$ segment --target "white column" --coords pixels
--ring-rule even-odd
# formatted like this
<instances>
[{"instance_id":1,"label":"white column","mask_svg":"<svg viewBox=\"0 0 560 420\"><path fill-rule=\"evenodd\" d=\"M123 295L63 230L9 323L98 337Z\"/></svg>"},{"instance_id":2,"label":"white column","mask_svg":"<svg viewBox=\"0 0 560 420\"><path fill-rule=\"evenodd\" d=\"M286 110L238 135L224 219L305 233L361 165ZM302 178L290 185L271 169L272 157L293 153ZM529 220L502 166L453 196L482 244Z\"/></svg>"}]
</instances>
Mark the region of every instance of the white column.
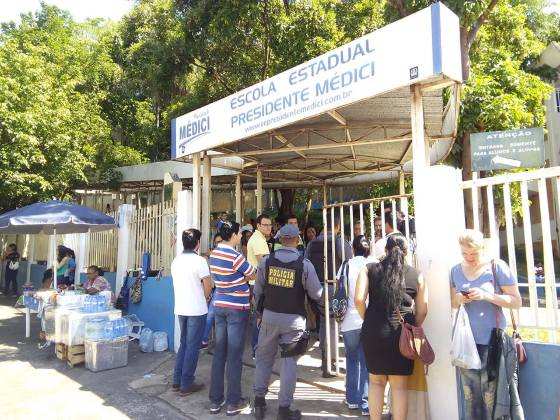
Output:
<instances>
[{"instance_id":1,"label":"white column","mask_svg":"<svg viewBox=\"0 0 560 420\"><path fill-rule=\"evenodd\" d=\"M262 172L259 168L257 171L257 177L256 198L256 212L257 216L261 214L263 209L262 202L263 189L262 184Z\"/></svg>"},{"instance_id":2,"label":"white column","mask_svg":"<svg viewBox=\"0 0 560 420\"><path fill-rule=\"evenodd\" d=\"M210 224L210 220L212 207L211 202L212 202L211 185L211 156L206 155L203 162L203 177L202 200L201 227L202 236L201 239L201 253L207 253L209 248Z\"/></svg>"},{"instance_id":3,"label":"white column","mask_svg":"<svg viewBox=\"0 0 560 420\"><path fill-rule=\"evenodd\" d=\"M37 235L30 235L30 241L28 251L27 263L26 278L26 284L29 284L31 275L32 265L35 258L35 236Z\"/></svg>"},{"instance_id":4,"label":"white column","mask_svg":"<svg viewBox=\"0 0 560 420\"><path fill-rule=\"evenodd\" d=\"M178 193L176 211L176 234L177 240L176 251L176 255L183 253L182 238L182 232L187 229L195 227L193 219L194 214L193 209L193 192L189 190L183 190ZM179 348L180 340L180 328L177 315L175 316L174 337L174 351L177 352Z\"/></svg>"},{"instance_id":5,"label":"white column","mask_svg":"<svg viewBox=\"0 0 560 420\"><path fill-rule=\"evenodd\" d=\"M450 358L452 324L449 285L449 270L460 258L457 236L464 226L463 207L460 185L460 175L458 170L443 166L429 167L427 145L424 134L424 121L420 88L415 85L412 89L411 121L412 125L414 202L415 208L417 240L417 255L418 267L424 276L429 293L429 311L424 326L428 338L437 356L427 376L429 405L432 418L455 420L459 418L456 374ZM438 203L438 212L433 212L433 203Z\"/></svg>"},{"instance_id":6,"label":"white column","mask_svg":"<svg viewBox=\"0 0 560 420\"><path fill-rule=\"evenodd\" d=\"M404 171L401 170L399 173L399 195L403 195L406 193L405 190L405 176ZM401 211L403 210L401 207Z\"/></svg>"},{"instance_id":7,"label":"white column","mask_svg":"<svg viewBox=\"0 0 560 420\"><path fill-rule=\"evenodd\" d=\"M132 235L133 235L131 223L133 214L135 209L135 205L125 204L119 206L118 235L117 241L118 245L117 254L116 283L114 294L118 295L123 284L123 280L127 270L131 268L132 258L132 251L134 248Z\"/></svg>"},{"instance_id":8,"label":"white column","mask_svg":"<svg viewBox=\"0 0 560 420\"><path fill-rule=\"evenodd\" d=\"M239 174L237 175L236 175L235 198L235 206L236 220L240 225L244 222L243 221L242 190L241 175Z\"/></svg>"},{"instance_id":9,"label":"white column","mask_svg":"<svg viewBox=\"0 0 560 420\"><path fill-rule=\"evenodd\" d=\"M193 155L192 161L193 167L192 190L193 193L192 200L194 218L193 222L195 228L200 229L201 198L201 185L200 181L201 171L201 161L199 153Z\"/></svg>"}]
</instances>

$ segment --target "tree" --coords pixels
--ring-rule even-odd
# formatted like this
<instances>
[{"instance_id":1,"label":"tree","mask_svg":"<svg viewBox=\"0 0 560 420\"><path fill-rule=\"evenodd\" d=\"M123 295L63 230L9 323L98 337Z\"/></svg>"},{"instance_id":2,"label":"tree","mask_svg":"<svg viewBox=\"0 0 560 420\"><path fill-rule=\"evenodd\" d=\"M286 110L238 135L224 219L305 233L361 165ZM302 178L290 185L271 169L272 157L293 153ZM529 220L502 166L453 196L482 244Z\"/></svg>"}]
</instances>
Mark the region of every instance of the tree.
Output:
<instances>
[{"instance_id":1,"label":"tree","mask_svg":"<svg viewBox=\"0 0 560 420\"><path fill-rule=\"evenodd\" d=\"M44 5L36 14L23 15L20 24L3 25L0 35L0 211L44 199L68 197L74 188L91 182L96 183L105 175L100 171L108 156L115 162L115 158L110 126L101 114L101 103L106 95L103 86L116 69L110 60L97 49L97 42L91 29L97 25L93 22L83 25L75 24L68 14L55 7ZM127 160L138 162L142 157L133 150L120 148Z\"/></svg>"}]
</instances>

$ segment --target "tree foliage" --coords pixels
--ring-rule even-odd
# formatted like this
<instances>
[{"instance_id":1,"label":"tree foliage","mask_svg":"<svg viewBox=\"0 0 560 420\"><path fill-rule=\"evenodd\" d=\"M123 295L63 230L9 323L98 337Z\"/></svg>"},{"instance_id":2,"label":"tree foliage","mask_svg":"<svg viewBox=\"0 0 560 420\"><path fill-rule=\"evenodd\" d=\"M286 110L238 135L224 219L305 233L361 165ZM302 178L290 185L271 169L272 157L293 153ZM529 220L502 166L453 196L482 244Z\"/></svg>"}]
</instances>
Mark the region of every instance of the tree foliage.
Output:
<instances>
[{"instance_id":1,"label":"tree foliage","mask_svg":"<svg viewBox=\"0 0 560 420\"><path fill-rule=\"evenodd\" d=\"M107 163L137 162L142 159L138 152L112 143L111 126L102 113L101 106L106 96L106 85L118 72L118 68L101 48L94 36L99 27L96 22L80 25L74 23L68 14L54 7L44 5L37 14L23 15L20 25L4 25L0 34L0 210L47 198L68 196L75 187L89 183L96 183L106 175L103 170L115 165Z\"/></svg>"}]
</instances>

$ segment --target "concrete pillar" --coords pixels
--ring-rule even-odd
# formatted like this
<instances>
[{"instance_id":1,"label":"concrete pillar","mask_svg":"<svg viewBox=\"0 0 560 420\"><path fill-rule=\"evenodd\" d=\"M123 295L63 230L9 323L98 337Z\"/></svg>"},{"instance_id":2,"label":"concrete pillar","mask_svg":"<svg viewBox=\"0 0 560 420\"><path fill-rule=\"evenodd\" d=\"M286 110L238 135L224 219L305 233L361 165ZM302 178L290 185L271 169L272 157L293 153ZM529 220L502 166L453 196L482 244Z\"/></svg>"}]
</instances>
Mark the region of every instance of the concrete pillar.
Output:
<instances>
[{"instance_id":1,"label":"concrete pillar","mask_svg":"<svg viewBox=\"0 0 560 420\"><path fill-rule=\"evenodd\" d=\"M262 172L259 168L257 171L257 178L256 199L256 210L257 216L261 214L263 209L263 205L262 201L263 197L262 176Z\"/></svg>"},{"instance_id":2,"label":"concrete pillar","mask_svg":"<svg viewBox=\"0 0 560 420\"><path fill-rule=\"evenodd\" d=\"M200 229L201 198L201 184L200 180L201 174L201 162L200 155L197 153L193 155L192 160L193 170L192 187L193 197L192 195L193 215L193 227Z\"/></svg>"},{"instance_id":3,"label":"concrete pillar","mask_svg":"<svg viewBox=\"0 0 560 420\"><path fill-rule=\"evenodd\" d=\"M128 204L119 205L118 236L117 263L116 274L116 283L115 294L118 294L123 284L124 276L126 275L126 271L131 267L132 262L133 242L134 241L131 223L133 214L135 209L135 206Z\"/></svg>"},{"instance_id":4,"label":"concrete pillar","mask_svg":"<svg viewBox=\"0 0 560 420\"><path fill-rule=\"evenodd\" d=\"M212 207L211 177L211 156L206 155L203 162L203 180L202 197L201 230L202 234L201 241L201 254L208 253L210 237L210 222Z\"/></svg>"},{"instance_id":5,"label":"concrete pillar","mask_svg":"<svg viewBox=\"0 0 560 420\"><path fill-rule=\"evenodd\" d=\"M405 186L405 176L404 171L401 170L399 173L399 195L403 195L406 193Z\"/></svg>"},{"instance_id":6,"label":"concrete pillar","mask_svg":"<svg viewBox=\"0 0 560 420\"><path fill-rule=\"evenodd\" d=\"M27 262L26 279L26 283L29 284L30 282L32 265L35 258L35 243L36 235L30 235L30 242L28 251Z\"/></svg>"},{"instance_id":7,"label":"concrete pillar","mask_svg":"<svg viewBox=\"0 0 560 420\"><path fill-rule=\"evenodd\" d=\"M242 224L243 222L243 202L242 189L241 174L236 175L235 196L235 209L236 219L237 223Z\"/></svg>"},{"instance_id":8,"label":"concrete pillar","mask_svg":"<svg viewBox=\"0 0 560 420\"><path fill-rule=\"evenodd\" d=\"M193 205L193 192L189 190L184 190L179 192L178 191L176 211L176 234L177 240L176 251L176 255L183 253L182 238L182 232L187 229L195 227L193 218L194 214ZM180 344L180 328L177 315L175 316L174 339L174 351L177 352Z\"/></svg>"},{"instance_id":9,"label":"concrete pillar","mask_svg":"<svg viewBox=\"0 0 560 420\"><path fill-rule=\"evenodd\" d=\"M429 293L429 311L424 326L428 338L436 354L436 360L430 367L430 373L427 377L429 405L432 418L455 420L459 419L456 373L450 358L452 328L449 283L449 269L460 260L460 256L457 237L464 224L460 183L460 175L458 170L445 166L429 167L428 161L427 144L424 134L424 122L421 92L418 86L413 86L411 115L413 154L413 175L415 214L417 239L417 257L418 267L424 276ZM438 202L438 211L434 213L432 205Z\"/></svg>"}]
</instances>

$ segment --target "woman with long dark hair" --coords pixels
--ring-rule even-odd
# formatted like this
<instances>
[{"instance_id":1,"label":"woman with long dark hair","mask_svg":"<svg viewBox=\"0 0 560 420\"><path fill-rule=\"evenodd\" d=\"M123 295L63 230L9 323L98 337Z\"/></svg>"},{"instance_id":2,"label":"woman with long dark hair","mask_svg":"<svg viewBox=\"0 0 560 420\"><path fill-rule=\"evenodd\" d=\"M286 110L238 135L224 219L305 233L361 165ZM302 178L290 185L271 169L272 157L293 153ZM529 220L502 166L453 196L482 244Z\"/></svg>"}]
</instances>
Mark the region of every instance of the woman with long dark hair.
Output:
<instances>
[{"instance_id":1,"label":"woman with long dark hair","mask_svg":"<svg viewBox=\"0 0 560 420\"><path fill-rule=\"evenodd\" d=\"M17 273L18 275L20 256L18 252L16 244L13 243L8 245L2 256L2 260L6 262L5 270L4 296L8 296L10 292L10 283L11 285L11 293L16 297L18 296Z\"/></svg>"},{"instance_id":2,"label":"woman with long dark hair","mask_svg":"<svg viewBox=\"0 0 560 420\"><path fill-rule=\"evenodd\" d=\"M384 400L384 391L388 381L391 387L392 403L393 420L407 420L407 381L413 370L413 361L402 356L399 350L399 339L401 331L400 320L402 316L407 323L418 326L422 324L427 314L427 291L421 274L405 262L408 246L405 237L400 234L394 234L387 237L386 256L380 263L370 263L360 273L356 287L355 304L358 311L364 320L362 327L361 339L369 375L369 406L371 419L380 420L382 415ZM366 302L369 297L369 304L366 310Z\"/></svg>"}]
</instances>

